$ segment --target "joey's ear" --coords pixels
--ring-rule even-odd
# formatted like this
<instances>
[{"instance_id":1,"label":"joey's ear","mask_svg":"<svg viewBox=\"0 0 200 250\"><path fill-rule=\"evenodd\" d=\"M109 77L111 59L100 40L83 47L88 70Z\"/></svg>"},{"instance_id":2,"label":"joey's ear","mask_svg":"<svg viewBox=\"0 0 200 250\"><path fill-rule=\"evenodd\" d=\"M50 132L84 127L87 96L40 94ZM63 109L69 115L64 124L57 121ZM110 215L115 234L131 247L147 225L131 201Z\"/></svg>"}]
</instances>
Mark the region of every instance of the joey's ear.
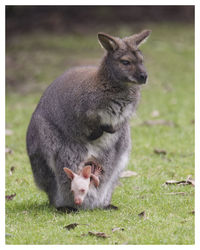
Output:
<instances>
[{"instance_id":1,"label":"joey's ear","mask_svg":"<svg viewBox=\"0 0 200 250\"><path fill-rule=\"evenodd\" d=\"M90 177L91 173L91 166L85 166L82 170L81 174L82 174L83 177L87 179L88 178Z\"/></svg>"},{"instance_id":2,"label":"joey's ear","mask_svg":"<svg viewBox=\"0 0 200 250\"><path fill-rule=\"evenodd\" d=\"M73 179L75 176L72 170L69 170L71 169L64 167L66 168L63 168L69 179L73 180Z\"/></svg>"},{"instance_id":3,"label":"joey's ear","mask_svg":"<svg viewBox=\"0 0 200 250\"><path fill-rule=\"evenodd\" d=\"M96 187L98 187L100 182L99 183L99 178L93 174L91 174L90 179L91 177L91 182L93 182Z\"/></svg>"},{"instance_id":4,"label":"joey's ear","mask_svg":"<svg viewBox=\"0 0 200 250\"><path fill-rule=\"evenodd\" d=\"M141 33L134 35L134 41L137 47L138 47L145 42L146 42L146 41L150 35L151 34L151 30L143 30Z\"/></svg>"},{"instance_id":5,"label":"joey's ear","mask_svg":"<svg viewBox=\"0 0 200 250\"><path fill-rule=\"evenodd\" d=\"M116 38L113 37L107 34L101 32L99 33L98 34L98 39L100 43L101 46L108 51L116 51L114 50L118 49L119 46L117 41Z\"/></svg>"}]
</instances>

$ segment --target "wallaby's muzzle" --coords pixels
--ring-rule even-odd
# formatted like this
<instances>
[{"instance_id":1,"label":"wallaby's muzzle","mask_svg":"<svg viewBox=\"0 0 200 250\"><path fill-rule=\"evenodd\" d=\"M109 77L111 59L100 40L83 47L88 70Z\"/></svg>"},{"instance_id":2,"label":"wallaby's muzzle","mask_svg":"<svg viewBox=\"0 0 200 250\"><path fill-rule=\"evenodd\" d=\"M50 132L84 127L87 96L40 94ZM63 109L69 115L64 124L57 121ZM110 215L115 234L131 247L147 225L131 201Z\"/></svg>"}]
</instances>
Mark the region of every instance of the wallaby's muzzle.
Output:
<instances>
[{"instance_id":1,"label":"wallaby's muzzle","mask_svg":"<svg viewBox=\"0 0 200 250\"><path fill-rule=\"evenodd\" d=\"M146 83L148 75L147 77L147 73L143 72L141 73L140 74L138 79L139 83L144 84Z\"/></svg>"}]
</instances>

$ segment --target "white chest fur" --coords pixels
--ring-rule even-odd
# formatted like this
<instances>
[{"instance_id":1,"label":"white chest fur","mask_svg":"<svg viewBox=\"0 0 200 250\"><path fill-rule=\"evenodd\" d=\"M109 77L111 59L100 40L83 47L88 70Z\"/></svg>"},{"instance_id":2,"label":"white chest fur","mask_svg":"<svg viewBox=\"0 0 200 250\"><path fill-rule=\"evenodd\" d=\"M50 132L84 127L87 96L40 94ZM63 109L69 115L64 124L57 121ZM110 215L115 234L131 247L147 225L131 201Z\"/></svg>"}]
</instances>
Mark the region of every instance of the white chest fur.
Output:
<instances>
[{"instance_id":1,"label":"white chest fur","mask_svg":"<svg viewBox=\"0 0 200 250\"><path fill-rule=\"evenodd\" d=\"M134 111L134 107L132 103L129 103L128 105L123 108L123 110L121 110L119 106L115 104L111 105L109 110L103 111L99 111L99 115L101 118L101 124L103 124L110 125L114 127L119 124L123 123L124 121L128 119L133 115Z\"/></svg>"},{"instance_id":2,"label":"white chest fur","mask_svg":"<svg viewBox=\"0 0 200 250\"><path fill-rule=\"evenodd\" d=\"M101 124L104 125L109 125L113 127L113 128L118 127L124 122L128 120L133 115L135 107L134 107L133 103L130 103L124 106L120 106L120 104L115 102L112 102L110 106L109 106L107 110L100 110L98 114L101 118ZM97 158L102 151L102 149L110 149L115 146L115 145L119 138L118 137L118 133L116 132L112 134L110 133L104 132L102 136L87 145L88 153L89 158L92 155Z\"/></svg>"}]
</instances>

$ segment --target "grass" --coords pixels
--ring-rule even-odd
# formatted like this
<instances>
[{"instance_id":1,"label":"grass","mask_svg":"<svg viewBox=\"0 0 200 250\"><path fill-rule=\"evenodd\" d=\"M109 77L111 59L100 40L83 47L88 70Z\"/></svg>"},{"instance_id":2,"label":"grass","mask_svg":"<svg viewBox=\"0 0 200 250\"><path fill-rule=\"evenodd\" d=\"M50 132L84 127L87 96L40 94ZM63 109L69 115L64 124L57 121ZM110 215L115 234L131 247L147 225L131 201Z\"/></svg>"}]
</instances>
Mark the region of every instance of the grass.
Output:
<instances>
[{"instance_id":1,"label":"grass","mask_svg":"<svg viewBox=\"0 0 200 250\"><path fill-rule=\"evenodd\" d=\"M12 201L6 201L6 244L194 244L194 188L190 185L183 186L179 185L169 186L161 185L167 180L179 180L186 179L188 175L194 176L194 45L194 31L192 25L172 24L149 25L153 32L151 37L142 49L146 59L146 64L149 74L149 84L143 88L141 101L136 117L131 120L132 141L133 147L129 163L127 168L138 173L138 176L120 179L121 184L116 188L111 202L119 207L119 211L107 211L98 209L69 214L64 214L49 206L46 195L35 187L25 147L25 134L32 113L43 91L49 83L70 66L97 63L103 51L97 45L95 34L91 34L87 37L77 37L77 35L70 35L34 34L27 36L16 37L8 41L7 50L7 84L6 109L6 126L13 131L12 135L6 137L6 146L12 149L14 153L6 155L6 195L17 193ZM146 120L156 120L159 119L173 122L174 126L150 126L140 125ZM105 239L87 235L88 231L106 233L110 237ZM128 35L134 31L127 27L121 27L115 34ZM68 231L63 227L71 223L89 224L77 226L74 230ZM165 155L158 155L154 153L155 149L163 149L168 153ZM158 117L152 117L152 112L156 110L160 112ZM121 227L125 230L112 232L112 228ZM143 211L147 214L145 218L137 215ZM12 166L16 167L11 175L10 171Z\"/></svg>"}]
</instances>

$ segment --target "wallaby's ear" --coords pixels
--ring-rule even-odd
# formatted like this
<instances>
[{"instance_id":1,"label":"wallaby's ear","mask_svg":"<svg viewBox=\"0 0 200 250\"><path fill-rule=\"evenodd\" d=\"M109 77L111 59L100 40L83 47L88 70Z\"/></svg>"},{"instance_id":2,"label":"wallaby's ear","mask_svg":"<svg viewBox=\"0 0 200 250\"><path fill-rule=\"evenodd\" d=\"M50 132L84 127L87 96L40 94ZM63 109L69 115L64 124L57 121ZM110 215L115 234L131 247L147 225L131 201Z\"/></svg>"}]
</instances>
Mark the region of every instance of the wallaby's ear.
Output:
<instances>
[{"instance_id":1,"label":"wallaby's ear","mask_svg":"<svg viewBox=\"0 0 200 250\"><path fill-rule=\"evenodd\" d=\"M143 30L141 33L134 35L134 41L137 47L138 47L145 42L146 42L146 41L150 35L151 34L151 30Z\"/></svg>"},{"instance_id":2,"label":"wallaby's ear","mask_svg":"<svg viewBox=\"0 0 200 250\"><path fill-rule=\"evenodd\" d=\"M91 174L90 179L91 177L91 182L93 182L96 187L98 187L100 182L99 183L99 178L93 174Z\"/></svg>"},{"instance_id":3,"label":"wallaby's ear","mask_svg":"<svg viewBox=\"0 0 200 250\"><path fill-rule=\"evenodd\" d=\"M98 39L100 43L101 46L108 51L116 51L114 50L118 49L119 46L115 38L107 34L101 32L99 33L98 34Z\"/></svg>"},{"instance_id":4,"label":"wallaby's ear","mask_svg":"<svg viewBox=\"0 0 200 250\"><path fill-rule=\"evenodd\" d=\"M82 174L83 177L87 179L88 178L91 176L91 166L85 166L82 170L81 174Z\"/></svg>"},{"instance_id":5,"label":"wallaby's ear","mask_svg":"<svg viewBox=\"0 0 200 250\"><path fill-rule=\"evenodd\" d=\"M71 169L64 167L66 168L63 168L69 179L73 180L73 179L75 176L72 170L69 170Z\"/></svg>"}]
</instances>

